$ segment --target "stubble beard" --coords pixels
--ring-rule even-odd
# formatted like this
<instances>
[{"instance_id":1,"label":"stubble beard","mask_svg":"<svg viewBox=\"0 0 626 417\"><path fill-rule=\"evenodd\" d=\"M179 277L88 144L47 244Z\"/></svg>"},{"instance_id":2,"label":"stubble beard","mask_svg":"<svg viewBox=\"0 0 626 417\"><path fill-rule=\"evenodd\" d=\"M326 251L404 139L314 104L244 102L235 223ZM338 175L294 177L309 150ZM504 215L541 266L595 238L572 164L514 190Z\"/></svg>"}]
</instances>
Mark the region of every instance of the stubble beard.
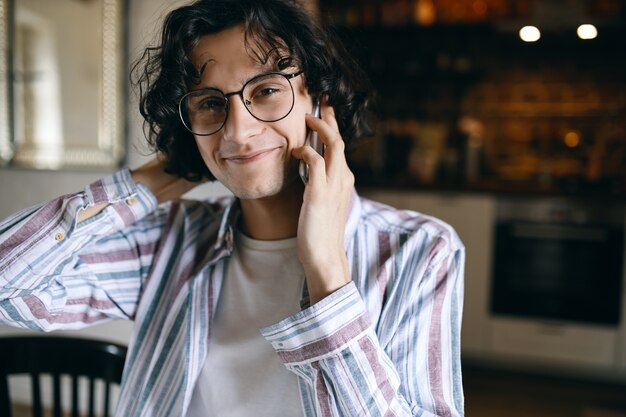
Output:
<instances>
[{"instance_id":1,"label":"stubble beard","mask_svg":"<svg viewBox=\"0 0 626 417\"><path fill-rule=\"evenodd\" d=\"M285 165L281 171L276 173L271 177L252 186L246 183L237 183L226 178L223 179L217 178L224 186L232 192L235 197L246 200L254 200L278 196L280 194L293 187L295 181L299 180L298 167L299 160L292 159L289 164Z\"/></svg>"}]
</instances>

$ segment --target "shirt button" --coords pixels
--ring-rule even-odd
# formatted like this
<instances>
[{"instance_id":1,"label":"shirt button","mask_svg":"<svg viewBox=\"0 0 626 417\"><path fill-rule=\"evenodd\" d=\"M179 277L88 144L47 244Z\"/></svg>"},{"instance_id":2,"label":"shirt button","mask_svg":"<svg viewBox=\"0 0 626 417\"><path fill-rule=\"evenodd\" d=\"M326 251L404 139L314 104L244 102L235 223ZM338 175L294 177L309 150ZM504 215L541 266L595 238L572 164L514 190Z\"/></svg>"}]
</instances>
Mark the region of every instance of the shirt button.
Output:
<instances>
[{"instance_id":1,"label":"shirt button","mask_svg":"<svg viewBox=\"0 0 626 417\"><path fill-rule=\"evenodd\" d=\"M54 237L55 241L59 241L64 240L65 236L66 235L62 232L57 232Z\"/></svg>"},{"instance_id":2,"label":"shirt button","mask_svg":"<svg viewBox=\"0 0 626 417\"><path fill-rule=\"evenodd\" d=\"M126 203L130 206L136 205L137 201L136 197L130 197L126 199Z\"/></svg>"}]
</instances>

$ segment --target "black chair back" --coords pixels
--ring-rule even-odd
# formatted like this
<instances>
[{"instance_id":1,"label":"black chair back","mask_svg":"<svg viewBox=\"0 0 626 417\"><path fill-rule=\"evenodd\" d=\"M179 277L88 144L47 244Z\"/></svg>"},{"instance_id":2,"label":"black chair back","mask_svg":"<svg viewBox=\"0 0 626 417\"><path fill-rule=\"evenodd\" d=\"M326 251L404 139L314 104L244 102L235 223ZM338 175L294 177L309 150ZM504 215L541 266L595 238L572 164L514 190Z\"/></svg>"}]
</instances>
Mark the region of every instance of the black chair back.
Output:
<instances>
[{"instance_id":1,"label":"black chair back","mask_svg":"<svg viewBox=\"0 0 626 417\"><path fill-rule=\"evenodd\" d=\"M0 338L0 417L12 417L12 405L8 381L10 375L24 374L30 375L32 391L32 417L43 417L40 375L49 374L52 379L52 411L54 417L63 417L61 375L68 375L71 379L71 402L70 409L72 417L79 417L80 404L86 401L89 417L102 416L110 417L111 384L120 384L127 350L125 346L103 341L65 337L43 336L33 337L10 337ZM103 380L103 409L96 410L95 398L96 380ZM86 377L88 381L88 399L79 399L79 377Z\"/></svg>"}]
</instances>

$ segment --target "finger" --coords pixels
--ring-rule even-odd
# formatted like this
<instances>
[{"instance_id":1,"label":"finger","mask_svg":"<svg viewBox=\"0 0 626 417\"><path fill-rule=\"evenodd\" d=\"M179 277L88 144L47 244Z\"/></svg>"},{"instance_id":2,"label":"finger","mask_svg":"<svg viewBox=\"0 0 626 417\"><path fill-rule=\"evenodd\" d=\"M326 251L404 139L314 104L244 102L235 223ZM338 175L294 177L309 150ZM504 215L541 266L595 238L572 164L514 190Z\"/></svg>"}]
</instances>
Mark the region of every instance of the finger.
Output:
<instances>
[{"instance_id":1,"label":"finger","mask_svg":"<svg viewBox=\"0 0 626 417\"><path fill-rule=\"evenodd\" d=\"M292 154L295 158L302 160L306 163L310 165L321 164L323 165L324 159L321 155L314 150L310 145L306 145L301 147L293 149Z\"/></svg>"},{"instance_id":2,"label":"finger","mask_svg":"<svg viewBox=\"0 0 626 417\"><path fill-rule=\"evenodd\" d=\"M334 108L328 104L328 99L326 95L322 102L320 110L321 110L321 118L327 122L336 132L339 132L339 129Z\"/></svg>"},{"instance_id":3,"label":"finger","mask_svg":"<svg viewBox=\"0 0 626 417\"><path fill-rule=\"evenodd\" d=\"M334 129L325 119L316 118L308 114L306 116L306 123L308 127L318 133L322 141L325 145L329 146L338 141L342 140L341 136L338 130Z\"/></svg>"},{"instance_id":4,"label":"finger","mask_svg":"<svg viewBox=\"0 0 626 417\"><path fill-rule=\"evenodd\" d=\"M323 142L328 145L342 139L340 133L337 127L337 123L332 108L327 107L325 110L323 107L322 118L318 118L307 114L306 119L307 126L321 134L323 137Z\"/></svg>"},{"instance_id":5,"label":"finger","mask_svg":"<svg viewBox=\"0 0 626 417\"><path fill-rule=\"evenodd\" d=\"M303 161L309 166L309 183L318 183L321 181L325 181L326 171L326 164L325 159L310 146L306 145L301 147L293 149L292 154L294 157Z\"/></svg>"},{"instance_id":6,"label":"finger","mask_svg":"<svg viewBox=\"0 0 626 417\"><path fill-rule=\"evenodd\" d=\"M338 131L335 130L324 120L308 116L306 120L310 129L317 131L318 136L325 146L324 158L326 162L326 170L329 175L333 176L340 175L347 167L347 163L344 152L345 148L345 145L341 136Z\"/></svg>"}]
</instances>

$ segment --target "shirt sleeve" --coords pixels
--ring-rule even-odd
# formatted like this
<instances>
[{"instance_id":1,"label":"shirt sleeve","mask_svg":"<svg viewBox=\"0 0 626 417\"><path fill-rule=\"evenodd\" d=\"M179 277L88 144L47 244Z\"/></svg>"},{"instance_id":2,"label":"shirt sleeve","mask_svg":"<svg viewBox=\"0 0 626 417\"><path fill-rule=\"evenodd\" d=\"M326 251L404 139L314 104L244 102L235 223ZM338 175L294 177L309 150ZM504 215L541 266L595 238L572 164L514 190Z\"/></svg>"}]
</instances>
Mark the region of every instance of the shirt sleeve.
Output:
<instances>
[{"instance_id":1,"label":"shirt sleeve","mask_svg":"<svg viewBox=\"0 0 626 417\"><path fill-rule=\"evenodd\" d=\"M135 184L128 170L122 170L87 186L82 192L62 196L46 203L23 210L0 222L0 323L37 330L74 329L112 318L133 318L142 281L148 270L160 233L163 221L156 213L157 200L145 186ZM109 203L104 210L90 219L77 224L77 216L80 210L102 203Z\"/></svg>"},{"instance_id":2,"label":"shirt sleeve","mask_svg":"<svg viewBox=\"0 0 626 417\"><path fill-rule=\"evenodd\" d=\"M274 325L261 329L262 334L272 345L288 369L304 380L310 393L304 396L320 416L363 415L407 416L443 416L456 417L464 415L460 367L460 318L462 307L464 251L462 247L442 253L440 246L425 268L420 262L406 261L374 327L361 295L353 282L349 284L307 309Z\"/></svg>"}]
</instances>

